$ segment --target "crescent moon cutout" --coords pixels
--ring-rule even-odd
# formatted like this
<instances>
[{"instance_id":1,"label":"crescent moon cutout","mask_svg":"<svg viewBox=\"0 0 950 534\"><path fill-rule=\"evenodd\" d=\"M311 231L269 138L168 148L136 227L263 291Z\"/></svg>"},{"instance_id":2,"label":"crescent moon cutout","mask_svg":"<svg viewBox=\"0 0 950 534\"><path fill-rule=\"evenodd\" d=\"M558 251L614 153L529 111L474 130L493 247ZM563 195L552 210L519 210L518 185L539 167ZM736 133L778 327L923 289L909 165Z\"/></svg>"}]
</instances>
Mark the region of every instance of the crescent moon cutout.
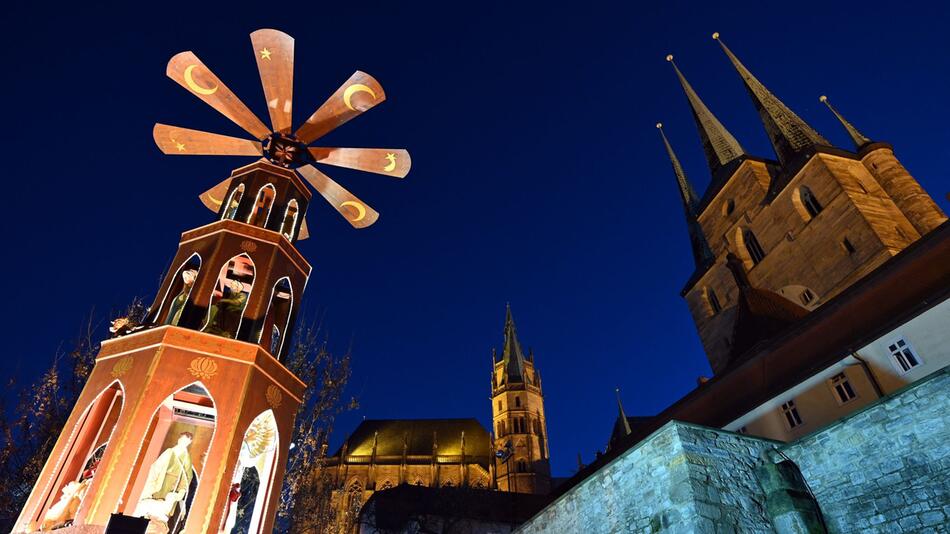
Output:
<instances>
[{"instance_id":1,"label":"crescent moon cutout","mask_svg":"<svg viewBox=\"0 0 950 534\"><path fill-rule=\"evenodd\" d=\"M353 222L358 222L364 219L366 215L366 211L365 207L361 204L357 202L351 201L345 201L340 204L340 208L349 206L355 208L358 213L358 217L350 219Z\"/></svg>"},{"instance_id":2,"label":"crescent moon cutout","mask_svg":"<svg viewBox=\"0 0 950 534\"><path fill-rule=\"evenodd\" d=\"M215 199L214 197L209 194L207 196L210 201L216 205L220 206L224 202L221 200Z\"/></svg>"},{"instance_id":3,"label":"crescent moon cutout","mask_svg":"<svg viewBox=\"0 0 950 534\"><path fill-rule=\"evenodd\" d=\"M217 86L210 88L205 88L198 85L194 80L192 76L192 71L197 65L195 64L187 66L183 74L184 80L189 89L198 94L207 96L213 94L218 90Z\"/></svg>"},{"instance_id":4,"label":"crescent moon cutout","mask_svg":"<svg viewBox=\"0 0 950 534\"><path fill-rule=\"evenodd\" d=\"M348 109L355 111L360 111L351 106L351 98L354 93L359 92L365 92L371 95L374 101L377 97L374 91L368 86L361 84L354 84L347 87L344 92L343 97L344 103Z\"/></svg>"},{"instance_id":5,"label":"crescent moon cutout","mask_svg":"<svg viewBox=\"0 0 950 534\"><path fill-rule=\"evenodd\" d=\"M383 169L384 171L389 172L393 171L396 166L396 157L394 153L388 153L385 157L389 162Z\"/></svg>"}]
</instances>

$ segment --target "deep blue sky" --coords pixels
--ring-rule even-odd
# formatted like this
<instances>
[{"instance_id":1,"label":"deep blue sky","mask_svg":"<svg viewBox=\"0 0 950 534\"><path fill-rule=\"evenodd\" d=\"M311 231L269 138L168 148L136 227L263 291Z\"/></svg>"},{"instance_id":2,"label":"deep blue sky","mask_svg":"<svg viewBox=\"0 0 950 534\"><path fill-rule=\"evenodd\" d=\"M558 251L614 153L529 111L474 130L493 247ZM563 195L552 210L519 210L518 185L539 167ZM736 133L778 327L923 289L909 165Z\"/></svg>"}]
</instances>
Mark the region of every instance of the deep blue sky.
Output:
<instances>
[{"instance_id":1,"label":"deep blue sky","mask_svg":"<svg viewBox=\"0 0 950 534\"><path fill-rule=\"evenodd\" d=\"M543 378L554 472L565 476L574 470L578 450L588 459L604 445L616 413L613 388L620 385L629 414L654 414L695 386L696 377L710 372L680 291L693 264L676 188L653 123L662 120L694 183L702 189L708 181L689 109L664 55L670 53L710 107L751 153L768 156L772 151L738 78L709 34L718 30L735 53L783 100L833 142L849 147L843 131L816 98L824 92L867 136L892 142L901 160L946 210L950 148L948 8L937 3L696 3L584 2L570 4L357 2L260 3L224 8L229 3L161 2L148 7L97 3L57 11L36 1L5 8L3 84L6 197L2 222L6 242L2 276L7 280L5 372L31 377L76 332L89 310L119 309L136 294L151 300L181 232L212 220L195 197L249 158L165 158L152 143L150 129L158 121L239 136L244 132L163 76L168 58L191 48L266 122L267 114L247 34L258 28L275 27L296 37L295 125L304 119L357 68L369 72L383 84L389 101L327 136L326 146L404 146L412 152L414 168L405 181L331 168L328 173L382 213L376 226L357 232L318 199L307 214L313 237L298 246L315 267L303 304L311 317L322 314L334 348L354 347L353 391L361 396L362 409L341 421L338 439L362 418L474 417L489 423L489 350L501 344L505 301L511 301L523 345L534 347Z\"/></svg>"}]
</instances>

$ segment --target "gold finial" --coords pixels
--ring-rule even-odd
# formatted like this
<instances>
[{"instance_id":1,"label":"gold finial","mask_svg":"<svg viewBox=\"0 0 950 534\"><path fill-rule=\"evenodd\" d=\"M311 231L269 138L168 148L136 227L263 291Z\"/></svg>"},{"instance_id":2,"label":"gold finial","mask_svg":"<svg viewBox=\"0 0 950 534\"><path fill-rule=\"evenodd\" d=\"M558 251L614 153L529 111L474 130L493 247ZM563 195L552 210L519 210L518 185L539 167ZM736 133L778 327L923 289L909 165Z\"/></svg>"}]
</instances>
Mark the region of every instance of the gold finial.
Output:
<instances>
[{"instance_id":1,"label":"gold finial","mask_svg":"<svg viewBox=\"0 0 950 534\"><path fill-rule=\"evenodd\" d=\"M715 40L718 40L720 36L719 32L715 32L712 34L712 38Z\"/></svg>"},{"instance_id":2,"label":"gold finial","mask_svg":"<svg viewBox=\"0 0 950 534\"><path fill-rule=\"evenodd\" d=\"M827 96L823 95L822 94L819 98L819 101L823 103L827 102Z\"/></svg>"},{"instance_id":3,"label":"gold finial","mask_svg":"<svg viewBox=\"0 0 950 534\"><path fill-rule=\"evenodd\" d=\"M657 124L656 122L656 128L661 129L663 128L662 123L658 122Z\"/></svg>"},{"instance_id":4,"label":"gold finial","mask_svg":"<svg viewBox=\"0 0 950 534\"><path fill-rule=\"evenodd\" d=\"M673 60L673 56L672 54L668 54L666 57L666 59L668 62L672 62Z\"/></svg>"}]
</instances>

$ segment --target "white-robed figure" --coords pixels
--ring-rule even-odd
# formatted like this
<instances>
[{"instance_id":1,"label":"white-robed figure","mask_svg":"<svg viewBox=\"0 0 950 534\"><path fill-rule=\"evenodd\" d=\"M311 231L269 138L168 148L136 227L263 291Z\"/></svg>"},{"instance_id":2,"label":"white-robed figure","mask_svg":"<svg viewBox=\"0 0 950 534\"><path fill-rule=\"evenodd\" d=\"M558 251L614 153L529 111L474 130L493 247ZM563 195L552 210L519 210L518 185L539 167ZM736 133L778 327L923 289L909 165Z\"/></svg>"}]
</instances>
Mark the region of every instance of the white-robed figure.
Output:
<instances>
[{"instance_id":1,"label":"white-robed figure","mask_svg":"<svg viewBox=\"0 0 950 534\"><path fill-rule=\"evenodd\" d=\"M193 477L192 461L188 449L193 440L193 433L182 431L176 444L162 452L149 469L148 476L140 499L133 515L151 520L148 532L175 533L183 526L186 513L185 506L189 486Z\"/></svg>"}]
</instances>

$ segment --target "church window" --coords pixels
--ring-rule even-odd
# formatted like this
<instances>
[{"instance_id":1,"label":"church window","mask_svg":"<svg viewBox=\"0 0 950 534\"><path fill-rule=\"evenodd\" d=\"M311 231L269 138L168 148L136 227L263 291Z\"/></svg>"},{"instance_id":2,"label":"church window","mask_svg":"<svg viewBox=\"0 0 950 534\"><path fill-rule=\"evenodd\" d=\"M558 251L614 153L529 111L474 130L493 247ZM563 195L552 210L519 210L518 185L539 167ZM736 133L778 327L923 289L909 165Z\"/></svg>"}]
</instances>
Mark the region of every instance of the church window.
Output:
<instances>
[{"instance_id":1,"label":"church window","mask_svg":"<svg viewBox=\"0 0 950 534\"><path fill-rule=\"evenodd\" d=\"M706 299L710 309L713 315L718 314L721 310L721 305L717 296L715 292L712 288L705 288L706 295Z\"/></svg>"},{"instance_id":2,"label":"church window","mask_svg":"<svg viewBox=\"0 0 950 534\"><path fill-rule=\"evenodd\" d=\"M288 239L292 239L297 222L299 209L297 201L295 199L291 199L286 208L280 232Z\"/></svg>"},{"instance_id":3,"label":"church window","mask_svg":"<svg viewBox=\"0 0 950 534\"><path fill-rule=\"evenodd\" d=\"M747 252L754 266L764 259L765 253L754 234L749 228L743 231L743 241Z\"/></svg>"},{"instance_id":4,"label":"church window","mask_svg":"<svg viewBox=\"0 0 950 534\"><path fill-rule=\"evenodd\" d=\"M794 400L790 400L782 404L781 408L787 424L790 429L800 426L803 422L795 404Z\"/></svg>"},{"instance_id":5,"label":"church window","mask_svg":"<svg viewBox=\"0 0 950 534\"><path fill-rule=\"evenodd\" d=\"M855 247L846 236L842 241L842 246L846 252L850 255L854 254L856 251Z\"/></svg>"},{"instance_id":6,"label":"church window","mask_svg":"<svg viewBox=\"0 0 950 534\"><path fill-rule=\"evenodd\" d=\"M803 185L797 189L795 194L797 198L793 198L793 203L802 210L804 210L803 217L806 221L816 216L822 211L823 207L817 199L812 191L808 187Z\"/></svg>"},{"instance_id":7,"label":"church window","mask_svg":"<svg viewBox=\"0 0 950 534\"><path fill-rule=\"evenodd\" d=\"M382 490L389 489L393 488L393 484L391 480L387 480L382 484L381 488Z\"/></svg>"},{"instance_id":8,"label":"church window","mask_svg":"<svg viewBox=\"0 0 950 534\"><path fill-rule=\"evenodd\" d=\"M889 350L896 364L902 373L905 373L921 364L921 360L906 340L901 338L889 345Z\"/></svg>"},{"instance_id":9,"label":"church window","mask_svg":"<svg viewBox=\"0 0 950 534\"><path fill-rule=\"evenodd\" d=\"M832 389L839 404L844 404L852 400L857 396L845 373L839 373L831 378L830 382Z\"/></svg>"},{"instance_id":10,"label":"church window","mask_svg":"<svg viewBox=\"0 0 950 534\"><path fill-rule=\"evenodd\" d=\"M520 397L516 396L515 399L515 406L517 407L521 407L521 402Z\"/></svg>"},{"instance_id":11,"label":"church window","mask_svg":"<svg viewBox=\"0 0 950 534\"><path fill-rule=\"evenodd\" d=\"M258 191L253 208L247 219L247 223L258 226L266 227L268 222L276 192L275 187L271 184L267 184Z\"/></svg>"},{"instance_id":12,"label":"church window","mask_svg":"<svg viewBox=\"0 0 950 534\"><path fill-rule=\"evenodd\" d=\"M803 306L808 306L814 301L816 297L814 293L808 288L804 288L800 293L799 298Z\"/></svg>"},{"instance_id":13,"label":"church window","mask_svg":"<svg viewBox=\"0 0 950 534\"><path fill-rule=\"evenodd\" d=\"M227 200L223 205L221 219L235 219L239 207L245 190L245 185L242 183L237 186L230 194Z\"/></svg>"}]
</instances>

